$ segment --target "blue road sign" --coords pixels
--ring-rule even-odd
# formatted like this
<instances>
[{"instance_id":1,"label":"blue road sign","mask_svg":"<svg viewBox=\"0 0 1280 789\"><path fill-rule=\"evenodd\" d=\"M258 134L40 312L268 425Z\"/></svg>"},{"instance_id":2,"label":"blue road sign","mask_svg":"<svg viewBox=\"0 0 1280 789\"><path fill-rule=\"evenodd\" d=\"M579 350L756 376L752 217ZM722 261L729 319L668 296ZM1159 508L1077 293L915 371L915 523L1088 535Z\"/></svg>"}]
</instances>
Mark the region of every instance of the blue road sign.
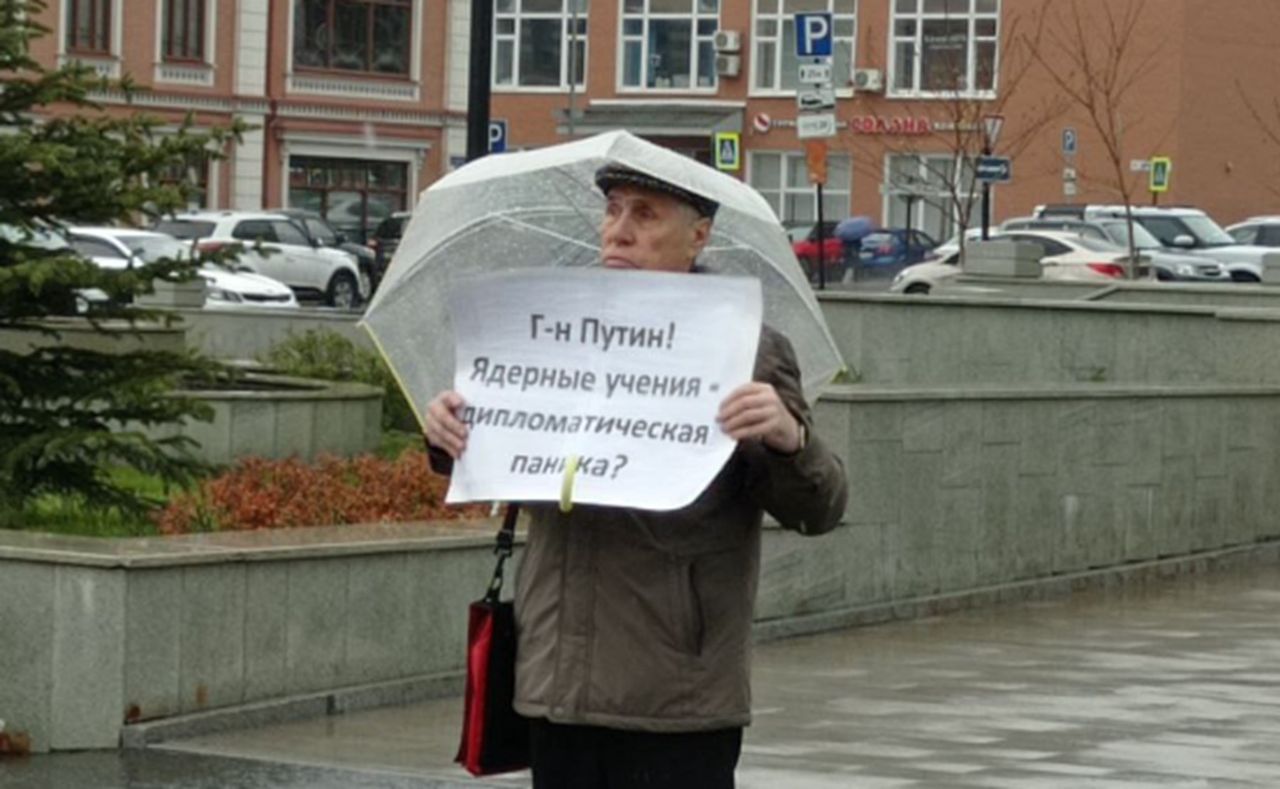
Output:
<instances>
[{"instance_id":1,"label":"blue road sign","mask_svg":"<svg viewBox=\"0 0 1280 789\"><path fill-rule=\"evenodd\" d=\"M828 13L807 13L795 14L796 40L796 57L831 57L833 50L832 38L833 22L833 14Z\"/></svg>"},{"instance_id":2,"label":"blue road sign","mask_svg":"<svg viewBox=\"0 0 1280 789\"><path fill-rule=\"evenodd\" d=\"M1066 156L1073 156L1077 153L1078 147L1078 139L1076 129L1069 127L1063 129L1062 134L1062 153Z\"/></svg>"},{"instance_id":3,"label":"blue road sign","mask_svg":"<svg viewBox=\"0 0 1280 789\"><path fill-rule=\"evenodd\" d=\"M980 156L975 160L975 177L979 180L989 182L1007 182L1012 178L1011 161L1008 157Z\"/></svg>"},{"instance_id":4,"label":"blue road sign","mask_svg":"<svg viewBox=\"0 0 1280 789\"><path fill-rule=\"evenodd\" d=\"M491 120L488 129L489 153L504 153L507 149L507 140L508 126L506 120Z\"/></svg>"}]
</instances>

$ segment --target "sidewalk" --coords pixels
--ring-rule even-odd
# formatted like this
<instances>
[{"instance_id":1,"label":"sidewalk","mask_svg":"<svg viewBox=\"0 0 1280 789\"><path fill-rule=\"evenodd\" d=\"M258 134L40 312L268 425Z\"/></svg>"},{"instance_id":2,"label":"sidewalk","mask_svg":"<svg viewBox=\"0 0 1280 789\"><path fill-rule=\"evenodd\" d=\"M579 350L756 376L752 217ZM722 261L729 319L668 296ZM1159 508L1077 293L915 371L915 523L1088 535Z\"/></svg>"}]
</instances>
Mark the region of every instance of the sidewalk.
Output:
<instances>
[{"instance_id":1,"label":"sidewalk","mask_svg":"<svg viewBox=\"0 0 1280 789\"><path fill-rule=\"evenodd\" d=\"M746 789L937 787L1214 787L1276 787L1280 778L1280 638L1275 615L1280 599L1280 567L1231 575L1183 578L1130 591L1081 594L1070 600L1002 607L930 620L891 624L761 645L755 650L756 721L748 730L737 782ZM94 787L334 786L424 787L528 786L528 773L476 782L453 765L461 701L448 699L168 743L138 760L182 757L188 780L81 784ZM254 762L192 760L205 756L260 760L259 770L277 770L275 780L193 782L197 773L209 778L220 768L251 776ZM71 788L75 783L7 784L0 765L0 786Z\"/></svg>"}]
</instances>

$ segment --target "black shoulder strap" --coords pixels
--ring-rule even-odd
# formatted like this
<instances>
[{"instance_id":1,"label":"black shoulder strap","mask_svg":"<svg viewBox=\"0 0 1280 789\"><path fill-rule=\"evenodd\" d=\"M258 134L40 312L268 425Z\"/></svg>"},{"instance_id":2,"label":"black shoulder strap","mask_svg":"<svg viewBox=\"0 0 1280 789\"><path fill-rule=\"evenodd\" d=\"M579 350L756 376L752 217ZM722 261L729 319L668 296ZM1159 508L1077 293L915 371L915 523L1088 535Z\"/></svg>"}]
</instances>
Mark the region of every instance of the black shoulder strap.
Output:
<instances>
[{"instance_id":1,"label":"black shoulder strap","mask_svg":"<svg viewBox=\"0 0 1280 789\"><path fill-rule=\"evenodd\" d=\"M498 603L503 582L503 573L505 560L513 554L514 546L514 533L519 510L519 503L511 502L507 506L502 525L496 536L494 552L498 556L493 576L484 598L486 602Z\"/></svg>"}]
</instances>

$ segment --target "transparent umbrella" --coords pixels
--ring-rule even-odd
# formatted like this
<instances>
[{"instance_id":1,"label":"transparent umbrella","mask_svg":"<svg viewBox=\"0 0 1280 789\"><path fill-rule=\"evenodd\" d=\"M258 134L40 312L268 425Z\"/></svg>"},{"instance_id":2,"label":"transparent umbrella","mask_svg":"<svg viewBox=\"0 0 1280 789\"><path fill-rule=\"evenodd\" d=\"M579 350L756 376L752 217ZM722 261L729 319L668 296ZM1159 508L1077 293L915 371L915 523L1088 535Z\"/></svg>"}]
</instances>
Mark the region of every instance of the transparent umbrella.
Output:
<instances>
[{"instance_id":1,"label":"transparent umbrella","mask_svg":"<svg viewBox=\"0 0 1280 789\"><path fill-rule=\"evenodd\" d=\"M809 284L771 207L753 188L736 179L620 130L568 143L530 151L483 157L441 178L423 193L382 283L362 322L391 366L419 416L425 404L441 390L452 387L454 372L454 338L447 304L452 281L478 273L530 267L598 265L599 232L605 201L594 181L595 170L611 162L643 171L720 203L710 240L697 262L708 273L751 275L761 280L764 299L764 322L787 336L796 350L806 397L811 401L844 365Z\"/></svg>"}]
</instances>

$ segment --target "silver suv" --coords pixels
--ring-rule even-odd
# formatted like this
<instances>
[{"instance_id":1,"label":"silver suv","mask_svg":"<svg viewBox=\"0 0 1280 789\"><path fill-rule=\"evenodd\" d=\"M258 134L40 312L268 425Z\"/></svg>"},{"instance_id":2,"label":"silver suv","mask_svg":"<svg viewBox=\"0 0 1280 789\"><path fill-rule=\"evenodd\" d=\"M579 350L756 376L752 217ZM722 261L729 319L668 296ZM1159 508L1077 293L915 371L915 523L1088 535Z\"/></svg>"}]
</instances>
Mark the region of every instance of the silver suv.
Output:
<instances>
[{"instance_id":1,"label":"silver suv","mask_svg":"<svg viewBox=\"0 0 1280 789\"><path fill-rule=\"evenodd\" d=\"M1260 282L1262 277L1263 257L1269 250L1264 247L1239 244L1202 210L1186 207L1132 206L1133 219L1158 239L1164 248L1219 261L1227 268L1233 280L1239 282ZM1036 207L1035 216L1040 218L1069 216L1092 221L1107 218L1124 218L1126 208L1121 205L1046 205Z\"/></svg>"},{"instance_id":2,"label":"silver suv","mask_svg":"<svg viewBox=\"0 0 1280 789\"><path fill-rule=\"evenodd\" d=\"M317 246L295 221L284 215L264 212L218 211L184 213L159 221L153 229L186 240L197 240L199 248L211 251L233 243L243 246L237 262L255 272L286 283L300 298L319 299L330 306L347 309L359 306L370 294L367 278L362 277L356 259L345 251Z\"/></svg>"}]
</instances>

